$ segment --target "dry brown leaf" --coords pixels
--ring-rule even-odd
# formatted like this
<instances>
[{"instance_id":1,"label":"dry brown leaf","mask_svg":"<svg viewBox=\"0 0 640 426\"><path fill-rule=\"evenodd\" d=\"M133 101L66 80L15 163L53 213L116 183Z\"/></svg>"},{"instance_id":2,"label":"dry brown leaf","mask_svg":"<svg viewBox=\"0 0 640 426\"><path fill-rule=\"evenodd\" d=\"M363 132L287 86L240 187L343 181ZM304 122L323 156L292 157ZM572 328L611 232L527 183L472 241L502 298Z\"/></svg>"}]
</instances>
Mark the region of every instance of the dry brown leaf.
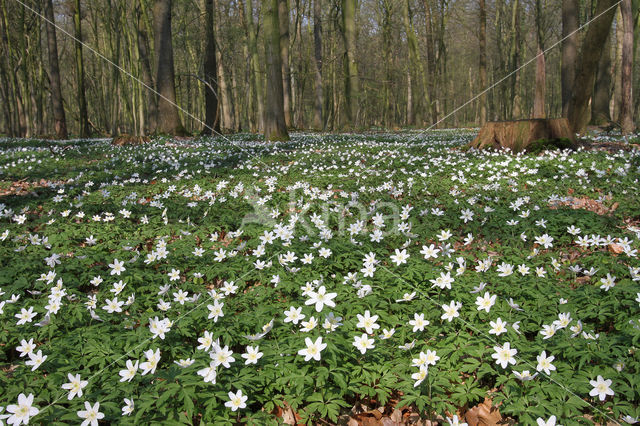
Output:
<instances>
[{"instance_id":1,"label":"dry brown leaf","mask_svg":"<svg viewBox=\"0 0 640 426\"><path fill-rule=\"evenodd\" d=\"M390 417L391 420L395 422L400 423L402 422L402 411L396 408L397 409L394 409Z\"/></svg>"},{"instance_id":2,"label":"dry brown leaf","mask_svg":"<svg viewBox=\"0 0 640 426\"><path fill-rule=\"evenodd\" d=\"M491 399L485 398L484 402L468 410L465 416L466 422L471 426L487 426L499 424L502 420L502 417L497 407L493 407Z\"/></svg>"},{"instance_id":3,"label":"dry brown leaf","mask_svg":"<svg viewBox=\"0 0 640 426\"><path fill-rule=\"evenodd\" d=\"M608 246L609 251L615 254L620 254L624 252L624 248L621 245L613 243Z\"/></svg>"}]
</instances>

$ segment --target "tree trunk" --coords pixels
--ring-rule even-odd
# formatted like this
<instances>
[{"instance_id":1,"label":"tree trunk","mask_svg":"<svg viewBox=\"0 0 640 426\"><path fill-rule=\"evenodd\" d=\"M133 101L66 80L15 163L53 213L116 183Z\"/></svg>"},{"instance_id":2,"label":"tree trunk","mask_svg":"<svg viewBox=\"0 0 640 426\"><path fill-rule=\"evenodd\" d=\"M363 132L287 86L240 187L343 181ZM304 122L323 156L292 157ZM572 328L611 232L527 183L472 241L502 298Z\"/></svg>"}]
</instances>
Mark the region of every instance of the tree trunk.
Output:
<instances>
[{"instance_id":1,"label":"tree trunk","mask_svg":"<svg viewBox=\"0 0 640 426\"><path fill-rule=\"evenodd\" d=\"M345 96L346 106L347 124L351 127L356 125L358 113L360 92L358 70L356 52L356 27L355 22L356 8L357 0L342 0L342 25L345 53L344 57L345 75Z\"/></svg>"},{"instance_id":2,"label":"tree trunk","mask_svg":"<svg viewBox=\"0 0 640 426\"><path fill-rule=\"evenodd\" d=\"M85 94L85 88L84 65L82 49L82 33L80 0L75 0L74 14L75 48L76 73L77 81L77 98L79 109L79 123L80 137L83 138L90 136L90 130L88 118L87 105Z\"/></svg>"},{"instance_id":3,"label":"tree trunk","mask_svg":"<svg viewBox=\"0 0 640 426\"><path fill-rule=\"evenodd\" d=\"M267 79L266 102L264 125L264 135L266 140L271 141L276 141L289 140L287 129L284 118L283 83L281 59L279 19L278 8L278 0L266 0L264 3L265 9L265 21L264 25L265 39L265 62L267 66Z\"/></svg>"},{"instance_id":4,"label":"tree trunk","mask_svg":"<svg viewBox=\"0 0 640 426\"><path fill-rule=\"evenodd\" d=\"M66 121L61 89L60 76L58 61L57 42L54 24L54 17L52 0L45 0L45 15L48 22L46 26L47 30L47 41L49 54L50 76L50 83L52 106L54 121L54 128L56 136L61 139L66 139L68 136Z\"/></svg>"},{"instance_id":5,"label":"tree trunk","mask_svg":"<svg viewBox=\"0 0 640 426\"><path fill-rule=\"evenodd\" d=\"M322 57L322 0L314 0L314 26L313 30L314 36L314 81L315 91L314 104L313 127L317 130L323 130L324 126L323 107L324 102L323 97L323 93L322 68L323 64Z\"/></svg>"},{"instance_id":6,"label":"tree trunk","mask_svg":"<svg viewBox=\"0 0 640 426\"><path fill-rule=\"evenodd\" d=\"M227 68L223 60L223 53L220 44L217 44L216 54L218 71L218 97L219 102L218 106L220 111L220 126L223 131L228 132L232 132L234 128L234 115L231 90L229 84ZM217 0L214 0L214 26L215 32L220 33L222 32L220 25L221 20L216 13L220 8Z\"/></svg>"},{"instance_id":7,"label":"tree trunk","mask_svg":"<svg viewBox=\"0 0 640 426\"><path fill-rule=\"evenodd\" d=\"M290 23L289 0L278 0L278 10L280 37L280 48L282 72L283 84L283 99L285 123L288 129L292 127L292 101L291 74L289 60L289 52L290 38L289 29Z\"/></svg>"},{"instance_id":8,"label":"tree trunk","mask_svg":"<svg viewBox=\"0 0 640 426\"><path fill-rule=\"evenodd\" d=\"M175 135L187 133L181 123L176 102L175 80L174 73L174 60L172 42L171 17L171 12L172 0L155 0L154 7L154 30L156 61L156 86L159 93L158 106L157 131L164 133Z\"/></svg>"},{"instance_id":9,"label":"tree trunk","mask_svg":"<svg viewBox=\"0 0 640 426\"><path fill-rule=\"evenodd\" d=\"M545 108L546 78L543 34L542 7L541 0L536 0L536 11L535 18L536 22L537 46L536 67L535 90L534 103L533 118L542 118L546 117Z\"/></svg>"},{"instance_id":10,"label":"tree trunk","mask_svg":"<svg viewBox=\"0 0 640 426\"><path fill-rule=\"evenodd\" d=\"M479 90L482 93L479 98L479 124L482 125L487 121L487 112L486 105L487 103L485 90L487 86L487 65L486 42L486 15L485 0L479 0L479 86Z\"/></svg>"},{"instance_id":11,"label":"tree trunk","mask_svg":"<svg viewBox=\"0 0 640 426\"><path fill-rule=\"evenodd\" d=\"M393 75L392 68L392 59L391 20L392 4L391 0L383 0L381 5L382 9L381 25L382 39L382 51L384 67L384 75L382 85L382 102L381 121L382 125L388 128L392 127L393 113L393 104L391 97Z\"/></svg>"},{"instance_id":12,"label":"tree trunk","mask_svg":"<svg viewBox=\"0 0 640 426\"><path fill-rule=\"evenodd\" d=\"M431 125L437 125L439 112L437 105L438 105L436 89L436 59L434 42L431 6L429 0L424 0L425 15L426 37L427 67L427 95L430 101L428 105L430 115Z\"/></svg>"},{"instance_id":13,"label":"tree trunk","mask_svg":"<svg viewBox=\"0 0 640 426\"><path fill-rule=\"evenodd\" d=\"M619 122L621 126L623 134L628 134L636 130L633 120L632 79L633 51L633 43L634 45L633 34L634 30L633 21L631 0L622 0L620 7L622 18L623 41L622 52L621 87L621 96Z\"/></svg>"},{"instance_id":14,"label":"tree trunk","mask_svg":"<svg viewBox=\"0 0 640 426\"><path fill-rule=\"evenodd\" d=\"M557 119L536 119L512 121L488 122L482 127L477 137L468 146L479 149L492 148L496 149L501 148L508 148L513 152L518 152L530 150L530 148L541 148L546 145L551 144L561 144L561 148L571 147L575 146L575 138L569 126L568 121L564 118ZM544 142L535 142L542 139ZM558 142L559 138L564 141Z\"/></svg>"},{"instance_id":15,"label":"tree trunk","mask_svg":"<svg viewBox=\"0 0 640 426\"><path fill-rule=\"evenodd\" d=\"M623 29L621 9L617 8L615 20L616 24L614 51L615 53L613 60L613 86L612 95L610 98L610 106L609 110L612 121L619 119L620 109L620 104L622 96L621 89L621 83L622 77L621 73L622 63L623 37Z\"/></svg>"},{"instance_id":16,"label":"tree trunk","mask_svg":"<svg viewBox=\"0 0 640 426\"><path fill-rule=\"evenodd\" d=\"M147 31L144 29L147 27L148 19L147 11L142 0L137 0L136 7L136 21L137 43L138 54L140 59L141 72L144 85L146 86L142 91L147 95L142 98L146 99L147 107L147 115L148 127L146 130L150 132L155 132L156 128L157 108L157 97L151 93L149 89L154 87L153 76L151 68L151 63L149 51L149 43Z\"/></svg>"},{"instance_id":17,"label":"tree trunk","mask_svg":"<svg viewBox=\"0 0 640 426\"><path fill-rule=\"evenodd\" d=\"M415 83L419 84L422 83L422 93L424 97L424 103L425 107L430 104L429 100L429 96L427 88L428 82L423 66L418 46L418 41L413 27L413 23L409 0L402 3L403 13L403 22L407 38L409 57L407 76L407 84L410 85L413 80L412 75L421 78ZM413 103L413 99L415 92L413 87L407 88L407 125L414 125L416 120Z\"/></svg>"},{"instance_id":18,"label":"tree trunk","mask_svg":"<svg viewBox=\"0 0 640 426\"><path fill-rule=\"evenodd\" d=\"M610 108L612 81L611 49L610 42L611 34L609 33L599 61L597 71L591 108L591 123L597 125L602 125L607 124L611 121Z\"/></svg>"},{"instance_id":19,"label":"tree trunk","mask_svg":"<svg viewBox=\"0 0 640 426\"><path fill-rule=\"evenodd\" d=\"M205 135L209 135L220 132L220 122L218 112L218 97L217 93L219 89L217 85L217 68L216 47L214 27L214 0L203 0L204 6L203 26L205 31L206 42L204 62L204 79L206 83L205 92L205 126L201 132Z\"/></svg>"},{"instance_id":20,"label":"tree trunk","mask_svg":"<svg viewBox=\"0 0 640 426\"><path fill-rule=\"evenodd\" d=\"M511 34L510 61L510 68L513 73L510 80L510 89L512 102L511 107L511 119L520 118L522 114L522 100L520 94L520 77L521 73L518 69L520 65L521 52L522 48L522 41L520 19L520 9L519 0L513 0L512 7Z\"/></svg>"},{"instance_id":21,"label":"tree trunk","mask_svg":"<svg viewBox=\"0 0 640 426\"><path fill-rule=\"evenodd\" d=\"M562 40L562 58L561 73L562 107L562 116L566 117L575 78L575 65L577 58L578 46L579 10L579 5L578 0L562 0Z\"/></svg>"},{"instance_id":22,"label":"tree trunk","mask_svg":"<svg viewBox=\"0 0 640 426\"><path fill-rule=\"evenodd\" d=\"M260 73L260 61L258 56L258 52L255 25L253 15L253 7L252 0L246 0L245 11L243 15L246 28L248 49L249 49L251 70L251 80L255 89L253 94L257 111L254 122L255 129L261 132L264 128L264 103L262 77Z\"/></svg>"},{"instance_id":23,"label":"tree trunk","mask_svg":"<svg viewBox=\"0 0 640 426\"><path fill-rule=\"evenodd\" d=\"M593 87L599 60L609 34L614 14L613 6L616 4L616 0L598 0L596 11L596 16L604 14L589 25L576 68L576 75L571 100L568 107L568 120L571 127L572 131L578 133L582 132L589 121L589 100L593 93Z\"/></svg>"}]
</instances>

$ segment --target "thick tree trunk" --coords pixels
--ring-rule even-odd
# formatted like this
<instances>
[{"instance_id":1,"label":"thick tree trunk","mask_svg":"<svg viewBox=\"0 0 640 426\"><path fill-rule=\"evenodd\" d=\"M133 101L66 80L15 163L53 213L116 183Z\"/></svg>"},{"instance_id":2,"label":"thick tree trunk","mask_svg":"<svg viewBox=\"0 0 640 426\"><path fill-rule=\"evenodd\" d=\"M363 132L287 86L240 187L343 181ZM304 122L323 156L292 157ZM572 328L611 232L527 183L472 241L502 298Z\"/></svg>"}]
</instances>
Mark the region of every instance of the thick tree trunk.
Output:
<instances>
[{"instance_id":1,"label":"thick tree trunk","mask_svg":"<svg viewBox=\"0 0 640 426\"><path fill-rule=\"evenodd\" d=\"M479 0L479 81L479 89L482 93L479 98L479 124L482 125L487 121L487 102L485 90L487 86L487 65L486 42L486 15L485 0Z\"/></svg>"},{"instance_id":2,"label":"thick tree trunk","mask_svg":"<svg viewBox=\"0 0 640 426\"><path fill-rule=\"evenodd\" d=\"M88 119L87 104L85 94L85 86L84 65L82 49L82 33L80 0L75 0L74 14L75 48L76 73L77 79L77 98L79 109L79 120L80 138L88 137L91 133Z\"/></svg>"},{"instance_id":3,"label":"thick tree trunk","mask_svg":"<svg viewBox=\"0 0 640 426\"><path fill-rule=\"evenodd\" d=\"M345 94L347 123L350 127L356 125L358 115L360 92L358 70L356 52L356 27L355 22L356 8L357 0L342 0L342 25L345 53L344 57L345 75Z\"/></svg>"},{"instance_id":4,"label":"thick tree trunk","mask_svg":"<svg viewBox=\"0 0 640 426\"><path fill-rule=\"evenodd\" d=\"M596 11L596 16L604 14L589 25L581 51L576 69L576 74L572 96L568 109L568 120L572 130L577 133L582 132L589 121L589 101L593 93L593 87L599 60L611 28L616 0L598 0Z\"/></svg>"},{"instance_id":5,"label":"thick tree trunk","mask_svg":"<svg viewBox=\"0 0 640 426\"><path fill-rule=\"evenodd\" d=\"M187 133L181 123L176 102L175 82L174 71L174 59L172 43L171 16L171 12L172 0L155 0L154 7L154 30L156 61L156 89L160 95L158 101L158 108L157 131L174 135Z\"/></svg>"},{"instance_id":6,"label":"thick tree trunk","mask_svg":"<svg viewBox=\"0 0 640 426\"><path fill-rule=\"evenodd\" d=\"M321 130L324 128L323 105L324 103L323 96L322 65L323 67L322 54L322 0L314 0L314 20L313 22L314 26L313 30L314 36L314 85L315 91L314 104L313 127L317 130Z\"/></svg>"},{"instance_id":7,"label":"thick tree trunk","mask_svg":"<svg viewBox=\"0 0 640 426\"><path fill-rule=\"evenodd\" d=\"M49 54L50 78L50 82L52 106L54 121L54 128L56 136L61 139L66 139L68 135L65 114L62 97L58 59L57 46L57 42L54 24L54 17L52 0L45 0L45 15L48 21L46 26L47 30L47 42Z\"/></svg>"},{"instance_id":8,"label":"thick tree trunk","mask_svg":"<svg viewBox=\"0 0 640 426\"><path fill-rule=\"evenodd\" d=\"M206 83L205 92L205 126L201 132L205 135L209 135L220 132L220 123L218 111L218 97L217 93L219 89L217 85L217 68L216 47L214 27L214 0L203 0L204 6L203 25L205 32L206 42L204 64L204 79Z\"/></svg>"},{"instance_id":9,"label":"thick tree trunk","mask_svg":"<svg viewBox=\"0 0 640 426\"><path fill-rule=\"evenodd\" d=\"M561 88L562 92L562 116L566 117L575 78L575 64L577 59L578 47L578 35L577 30L579 26L579 5L578 0L562 0L562 36L563 40L562 45Z\"/></svg>"},{"instance_id":10,"label":"thick tree trunk","mask_svg":"<svg viewBox=\"0 0 640 426\"><path fill-rule=\"evenodd\" d=\"M265 10L265 21L264 25L265 41L265 51L267 70L267 79L266 102L264 125L264 135L266 140L271 141L276 141L289 140L287 129L284 118L283 88L280 41L280 36L278 6L278 0L267 0L264 2Z\"/></svg>"},{"instance_id":11,"label":"thick tree trunk","mask_svg":"<svg viewBox=\"0 0 640 426\"><path fill-rule=\"evenodd\" d=\"M632 79L633 51L633 32L634 32L631 0L623 0L620 4L620 9L622 17L622 30L623 34L622 51L621 84L621 90L620 113L618 120L621 126L623 134L628 134L636 130L633 120Z\"/></svg>"},{"instance_id":12,"label":"thick tree trunk","mask_svg":"<svg viewBox=\"0 0 640 426\"><path fill-rule=\"evenodd\" d=\"M560 139L564 139L566 144L570 146L574 146L576 141L574 136L569 127L568 121L564 118L558 119L536 119L512 121L488 122L482 127L477 137L468 146L479 149L492 148L496 149L503 148L509 148L513 152L527 151L530 147L535 148L534 142L541 140L552 141Z\"/></svg>"},{"instance_id":13,"label":"thick tree trunk","mask_svg":"<svg viewBox=\"0 0 640 426\"><path fill-rule=\"evenodd\" d=\"M289 11L289 0L278 0L278 8L280 39L280 48L283 84L283 100L285 121L287 128L292 128L292 98L291 75L289 60L289 51L290 39L289 28L290 24Z\"/></svg>"},{"instance_id":14,"label":"thick tree trunk","mask_svg":"<svg viewBox=\"0 0 640 426\"><path fill-rule=\"evenodd\" d=\"M534 103L533 118L542 118L546 117L545 108L546 79L543 34L542 6L541 0L536 0L536 35L537 47L535 88Z\"/></svg>"}]
</instances>

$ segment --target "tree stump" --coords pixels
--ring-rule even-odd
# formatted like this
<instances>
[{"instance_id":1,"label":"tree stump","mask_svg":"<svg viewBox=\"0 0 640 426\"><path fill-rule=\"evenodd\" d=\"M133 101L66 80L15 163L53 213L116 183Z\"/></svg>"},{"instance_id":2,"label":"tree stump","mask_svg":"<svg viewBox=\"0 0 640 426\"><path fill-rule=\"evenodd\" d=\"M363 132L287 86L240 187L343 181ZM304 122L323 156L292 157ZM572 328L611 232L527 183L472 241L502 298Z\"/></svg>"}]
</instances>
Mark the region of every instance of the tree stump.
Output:
<instances>
[{"instance_id":1,"label":"tree stump","mask_svg":"<svg viewBox=\"0 0 640 426\"><path fill-rule=\"evenodd\" d=\"M513 152L530 151L534 149L538 149L542 146L569 147L575 147L576 141L575 136L570 129L568 122L566 118L556 119L533 119L510 121L487 122L481 129L478 135L468 146L479 149L494 148L509 148Z\"/></svg>"},{"instance_id":2,"label":"tree stump","mask_svg":"<svg viewBox=\"0 0 640 426\"><path fill-rule=\"evenodd\" d=\"M152 140L147 136L136 136L127 134L123 134L114 137L111 142L112 145L120 146L131 145L139 145L150 142Z\"/></svg>"}]
</instances>

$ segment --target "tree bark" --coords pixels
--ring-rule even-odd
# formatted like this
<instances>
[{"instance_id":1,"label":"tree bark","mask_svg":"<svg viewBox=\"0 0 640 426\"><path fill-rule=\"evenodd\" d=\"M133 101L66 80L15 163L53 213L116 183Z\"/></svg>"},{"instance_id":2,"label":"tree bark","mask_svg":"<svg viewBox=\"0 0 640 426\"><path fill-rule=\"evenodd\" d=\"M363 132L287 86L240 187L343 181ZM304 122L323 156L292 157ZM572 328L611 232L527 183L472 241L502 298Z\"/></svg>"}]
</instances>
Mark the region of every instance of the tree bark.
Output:
<instances>
[{"instance_id":1,"label":"tree bark","mask_svg":"<svg viewBox=\"0 0 640 426\"><path fill-rule=\"evenodd\" d=\"M578 35L577 30L579 27L579 5L578 0L562 0L562 36L563 40L562 45L561 85L562 97L562 116L566 117L575 78L575 64L577 59L578 47Z\"/></svg>"},{"instance_id":2,"label":"tree bark","mask_svg":"<svg viewBox=\"0 0 640 426\"><path fill-rule=\"evenodd\" d=\"M468 146L479 149L492 148L496 149L501 148L509 148L513 152L527 151L533 143L542 139L552 143L560 139L565 139L561 144L571 147L575 145L575 138L569 126L568 121L564 118L557 119L537 119L510 121L488 122L482 127L478 135Z\"/></svg>"},{"instance_id":3,"label":"tree bark","mask_svg":"<svg viewBox=\"0 0 640 426\"><path fill-rule=\"evenodd\" d=\"M181 123L176 102L174 67L174 59L172 42L171 15L172 0L155 0L154 7L154 30L156 61L156 89L159 93L158 106L157 131L164 133L175 135L187 133Z\"/></svg>"},{"instance_id":4,"label":"tree bark","mask_svg":"<svg viewBox=\"0 0 640 426\"><path fill-rule=\"evenodd\" d=\"M76 75L77 79L77 98L79 110L79 121L80 137L83 138L87 137L91 134L88 118L87 105L85 93L85 87L84 64L82 49L82 38L81 11L80 0L75 0L74 15L75 47Z\"/></svg>"},{"instance_id":5,"label":"tree bark","mask_svg":"<svg viewBox=\"0 0 640 426\"><path fill-rule=\"evenodd\" d=\"M260 71L260 60L259 62L255 25L253 15L253 7L252 0L246 0L245 9L243 14L247 38L247 42L250 56L251 80L254 88L253 97L256 108L256 113L254 123L254 129L260 131L264 130L264 103L262 77Z\"/></svg>"},{"instance_id":6,"label":"tree bark","mask_svg":"<svg viewBox=\"0 0 640 426\"><path fill-rule=\"evenodd\" d=\"M609 33L607 37L606 42L602 51L598 65L594 87L594 91L591 108L591 116L590 123L597 125L602 125L611 123L610 106L612 83L612 73L611 50L610 42L611 34Z\"/></svg>"},{"instance_id":7,"label":"tree bark","mask_svg":"<svg viewBox=\"0 0 640 426\"><path fill-rule=\"evenodd\" d=\"M622 54L621 81L621 90L620 113L618 120L621 126L623 134L628 134L636 130L633 120L632 79L633 51L633 32L634 30L631 0L623 0L620 4L620 9L622 17L622 29L623 33Z\"/></svg>"},{"instance_id":8,"label":"tree bark","mask_svg":"<svg viewBox=\"0 0 640 426\"><path fill-rule=\"evenodd\" d=\"M61 139L66 139L68 136L66 121L61 89L60 77L57 48L57 42L54 24L55 20L53 10L52 0L45 0L45 16L48 21L46 26L47 30L47 42L49 54L50 78L50 83L52 106L54 121L54 128L56 136Z\"/></svg>"},{"instance_id":9,"label":"tree bark","mask_svg":"<svg viewBox=\"0 0 640 426\"><path fill-rule=\"evenodd\" d=\"M436 59L434 42L432 17L430 1L428 0L424 0L425 16L426 38L427 66L427 95L430 101L428 105L431 118L432 125L435 125L438 121L438 114L439 116L436 88Z\"/></svg>"},{"instance_id":10,"label":"tree bark","mask_svg":"<svg viewBox=\"0 0 640 426\"><path fill-rule=\"evenodd\" d=\"M288 129L292 127L292 98L291 75L289 60L289 52L290 38L289 27L290 25L289 0L278 0L278 10L280 37L280 48L282 72L283 84L283 95L285 123Z\"/></svg>"},{"instance_id":11,"label":"tree bark","mask_svg":"<svg viewBox=\"0 0 640 426\"><path fill-rule=\"evenodd\" d=\"M232 132L234 128L234 112L231 89L229 85L228 69L223 60L223 54L221 46L218 42L217 45L216 53L218 72L217 70L218 80L218 103L220 118L220 126L223 131L228 132ZM218 18L217 11L221 10L219 6L218 0L214 0L214 31L218 33L222 32L220 25L221 19Z\"/></svg>"},{"instance_id":12,"label":"tree bark","mask_svg":"<svg viewBox=\"0 0 640 426\"><path fill-rule=\"evenodd\" d=\"M482 93L479 98L479 124L482 125L487 121L487 113L486 104L487 102L485 90L487 86L487 68L486 39L486 13L485 0L479 0L479 85L479 89Z\"/></svg>"},{"instance_id":13,"label":"tree bark","mask_svg":"<svg viewBox=\"0 0 640 426\"><path fill-rule=\"evenodd\" d=\"M589 25L581 51L577 65L572 97L568 107L568 120L573 132L578 133L582 132L589 121L589 100L593 93L593 87L595 79L598 62L610 31L612 21L615 12L613 6L617 0L598 0L595 16L604 14Z\"/></svg>"},{"instance_id":14,"label":"tree bark","mask_svg":"<svg viewBox=\"0 0 640 426\"><path fill-rule=\"evenodd\" d=\"M545 109L546 77L543 32L542 7L541 0L536 0L536 11L535 15L536 27L537 54L536 59L536 67L535 90L534 103L533 118L543 118L546 116Z\"/></svg>"},{"instance_id":15,"label":"tree bark","mask_svg":"<svg viewBox=\"0 0 640 426\"><path fill-rule=\"evenodd\" d=\"M141 64L141 71L143 83L147 86L142 91L147 95L142 98L146 99L147 107L147 115L148 127L146 130L150 132L155 132L156 128L157 110L157 97L148 90L154 87L153 76L151 68L151 63L149 49L149 41L146 29L148 22L147 10L142 0L137 0L136 7L136 21L137 43L138 54ZM140 137L145 133L142 131Z\"/></svg>"},{"instance_id":16,"label":"tree bark","mask_svg":"<svg viewBox=\"0 0 640 426\"><path fill-rule=\"evenodd\" d=\"M323 92L322 69L323 65L322 56L322 0L314 0L313 32L314 36L314 81L315 91L314 104L313 127L317 130L322 130L324 127L323 106L324 102L323 97Z\"/></svg>"},{"instance_id":17,"label":"tree bark","mask_svg":"<svg viewBox=\"0 0 640 426\"><path fill-rule=\"evenodd\" d=\"M283 84L281 58L278 4L278 0L265 0L264 5L266 9L265 14L264 32L265 32L265 60L267 67L267 79L266 102L264 125L264 135L266 140L271 141L278 141L289 140L289 137L284 117Z\"/></svg>"},{"instance_id":18,"label":"tree bark","mask_svg":"<svg viewBox=\"0 0 640 426\"><path fill-rule=\"evenodd\" d=\"M403 22L407 39L409 58L407 74L407 125L414 125L416 121L413 101L415 90L411 86L415 76L420 78L415 84L422 84L422 93L424 97L424 103L425 107L429 105L429 94L427 89L428 81L423 66L418 46L418 41L413 27L413 23L409 0L402 3L403 13Z\"/></svg>"},{"instance_id":19,"label":"tree bark","mask_svg":"<svg viewBox=\"0 0 640 426\"><path fill-rule=\"evenodd\" d=\"M512 7L511 33L510 62L509 66L513 73L510 80L510 89L512 102L511 107L511 119L520 118L522 114L522 99L520 95L520 77L521 73L518 69L520 65L521 52L522 48L522 41L520 19L520 7L519 0L513 0Z\"/></svg>"},{"instance_id":20,"label":"tree bark","mask_svg":"<svg viewBox=\"0 0 640 426\"><path fill-rule=\"evenodd\" d=\"M206 84L205 91L205 126L201 132L205 135L209 135L220 132L220 124L218 103L217 70L216 45L214 27L214 0L203 0L204 6L203 24L205 32L206 42L204 64L204 79Z\"/></svg>"},{"instance_id":21,"label":"tree bark","mask_svg":"<svg viewBox=\"0 0 640 426\"><path fill-rule=\"evenodd\" d=\"M356 52L356 28L355 24L356 6L356 0L342 0L342 25L345 53L344 57L345 75L345 95L347 122L348 126L355 126L357 121L360 95L360 88Z\"/></svg>"}]
</instances>

